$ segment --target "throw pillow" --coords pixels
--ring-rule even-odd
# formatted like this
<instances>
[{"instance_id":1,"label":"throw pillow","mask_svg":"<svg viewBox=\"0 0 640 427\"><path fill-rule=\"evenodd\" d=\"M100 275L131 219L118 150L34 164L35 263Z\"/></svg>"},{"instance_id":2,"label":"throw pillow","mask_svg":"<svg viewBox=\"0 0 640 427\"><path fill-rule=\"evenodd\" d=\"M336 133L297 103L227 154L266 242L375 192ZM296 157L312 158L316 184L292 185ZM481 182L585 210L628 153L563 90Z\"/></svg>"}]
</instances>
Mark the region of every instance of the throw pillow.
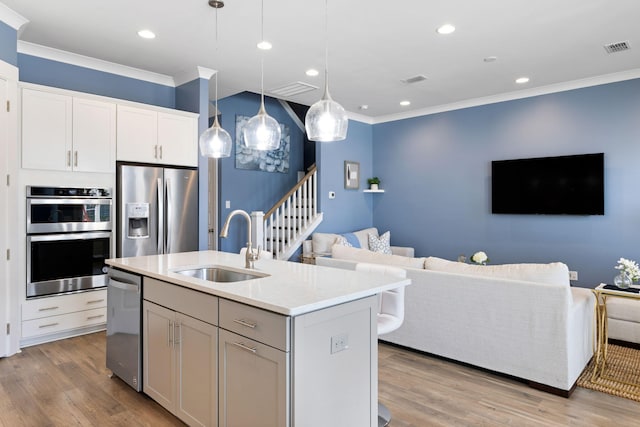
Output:
<instances>
[{"instance_id":1,"label":"throw pillow","mask_svg":"<svg viewBox=\"0 0 640 427\"><path fill-rule=\"evenodd\" d=\"M370 233L368 236L369 250L385 254L392 254L390 246L390 231L387 231L378 237Z\"/></svg>"},{"instance_id":2,"label":"throw pillow","mask_svg":"<svg viewBox=\"0 0 640 427\"><path fill-rule=\"evenodd\" d=\"M336 240L336 244L341 244L345 246L353 247L357 248L361 248L360 242L354 233L346 233L339 235L339 236Z\"/></svg>"},{"instance_id":3,"label":"throw pillow","mask_svg":"<svg viewBox=\"0 0 640 427\"><path fill-rule=\"evenodd\" d=\"M353 247L353 246L344 236L340 235L336 238L336 239L334 244L349 247Z\"/></svg>"}]
</instances>

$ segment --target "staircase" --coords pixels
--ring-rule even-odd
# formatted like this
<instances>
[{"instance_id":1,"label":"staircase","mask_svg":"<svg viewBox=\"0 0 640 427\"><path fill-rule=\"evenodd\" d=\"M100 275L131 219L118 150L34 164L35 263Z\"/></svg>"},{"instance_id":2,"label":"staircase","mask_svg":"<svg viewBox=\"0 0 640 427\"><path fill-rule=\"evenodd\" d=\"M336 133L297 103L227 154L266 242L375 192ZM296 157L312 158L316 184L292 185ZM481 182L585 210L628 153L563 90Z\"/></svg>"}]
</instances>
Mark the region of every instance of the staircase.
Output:
<instances>
[{"instance_id":1,"label":"staircase","mask_svg":"<svg viewBox=\"0 0 640 427\"><path fill-rule=\"evenodd\" d=\"M317 168L314 164L305 176L278 202L264 215L264 227L262 247L273 254L275 259L288 260L317 227L322 222L323 214L317 211Z\"/></svg>"}]
</instances>

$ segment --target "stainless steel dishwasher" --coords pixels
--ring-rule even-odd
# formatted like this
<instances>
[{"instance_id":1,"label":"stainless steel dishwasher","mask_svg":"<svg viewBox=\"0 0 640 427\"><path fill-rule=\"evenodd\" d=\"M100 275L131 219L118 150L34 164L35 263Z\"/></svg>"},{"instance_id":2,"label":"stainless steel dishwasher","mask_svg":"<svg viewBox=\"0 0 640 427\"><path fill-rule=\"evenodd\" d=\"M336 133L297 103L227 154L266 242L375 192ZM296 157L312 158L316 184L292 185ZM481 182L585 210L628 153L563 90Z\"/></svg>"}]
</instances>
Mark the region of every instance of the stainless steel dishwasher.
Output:
<instances>
[{"instance_id":1,"label":"stainless steel dishwasher","mask_svg":"<svg viewBox=\"0 0 640 427\"><path fill-rule=\"evenodd\" d=\"M142 387L141 368L141 337L140 333L141 317L141 286L142 280L141 276L111 268L108 273L107 294L107 335L106 364L107 368L137 391L141 391Z\"/></svg>"}]
</instances>

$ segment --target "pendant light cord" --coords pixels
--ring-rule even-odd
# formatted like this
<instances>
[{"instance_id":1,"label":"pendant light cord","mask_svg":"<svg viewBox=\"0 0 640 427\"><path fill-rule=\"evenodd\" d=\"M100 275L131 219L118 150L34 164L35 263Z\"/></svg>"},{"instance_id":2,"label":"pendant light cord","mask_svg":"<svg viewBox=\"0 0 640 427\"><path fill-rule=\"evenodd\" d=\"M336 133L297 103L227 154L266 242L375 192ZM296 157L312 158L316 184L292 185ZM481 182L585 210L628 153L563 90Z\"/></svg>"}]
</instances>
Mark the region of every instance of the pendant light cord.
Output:
<instances>
[{"instance_id":1,"label":"pendant light cord","mask_svg":"<svg viewBox=\"0 0 640 427\"><path fill-rule=\"evenodd\" d=\"M219 121L218 120L218 112L219 114L218 105L218 70L216 70L215 77L215 113L214 111L215 118L215 122ZM215 45L216 55L218 52L218 7L215 10Z\"/></svg>"},{"instance_id":2,"label":"pendant light cord","mask_svg":"<svg viewBox=\"0 0 640 427\"><path fill-rule=\"evenodd\" d=\"M324 31L325 29L325 89L324 98L329 98L329 88L328 90L329 82L329 76L328 78L329 71L328 52L329 48L328 46L329 42L328 23L328 0L325 0L325 23L324 21L325 26Z\"/></svg>"},{"instance_id":3,"label":"pendant light cord","mask_svg":"<svg viewBox=\"0 0 640 427\"><path fill-rule=\"evenodd\" d=\"M265 110L264 103L264 58L265 54L263 50L261 53L261 106L261 110ZM264 0L261 0L261 42L265 41L264 40Z\"/></svg>"}]
</instances>

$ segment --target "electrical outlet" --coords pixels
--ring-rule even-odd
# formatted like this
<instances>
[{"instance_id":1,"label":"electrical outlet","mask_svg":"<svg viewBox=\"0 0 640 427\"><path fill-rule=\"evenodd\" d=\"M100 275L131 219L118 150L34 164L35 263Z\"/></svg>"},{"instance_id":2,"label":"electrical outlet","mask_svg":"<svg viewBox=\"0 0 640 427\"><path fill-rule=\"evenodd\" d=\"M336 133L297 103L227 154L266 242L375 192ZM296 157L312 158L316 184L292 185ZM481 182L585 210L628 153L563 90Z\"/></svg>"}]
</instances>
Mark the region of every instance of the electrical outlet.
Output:
<instances>
[{"instance_id":1,"label":"electrical outlet","mask_svg":"<svg viewBox=\"0 0 640 427\"><path fill-rule=\"evenodd\" d=\"M569 280L572 281L577 281L578 279L578 272L576 271L569 271Z\"/></svg>"},{"instance_id":2,"label":"electrical outlet","mask_svg":"<svg viewBox=\"0 0 640 427\"><path fill-rule=\"evenodd\" d=\"M343 351L347 349L348 349L348 335L346 334L340 334L342 335L338 335L331 337L331 354L332 354Z\"/></svg>"}]
</instances>

